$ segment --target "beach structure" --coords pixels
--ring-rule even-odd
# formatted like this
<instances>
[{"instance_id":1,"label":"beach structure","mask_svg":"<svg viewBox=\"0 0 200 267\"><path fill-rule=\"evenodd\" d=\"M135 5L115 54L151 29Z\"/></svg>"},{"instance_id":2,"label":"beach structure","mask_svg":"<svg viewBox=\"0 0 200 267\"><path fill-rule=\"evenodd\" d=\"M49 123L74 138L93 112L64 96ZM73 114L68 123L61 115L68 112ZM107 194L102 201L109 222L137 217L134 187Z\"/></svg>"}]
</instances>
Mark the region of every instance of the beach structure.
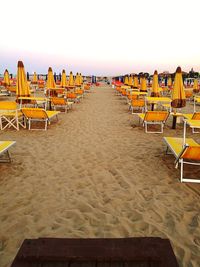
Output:
<instances>
[{"instance_id":1,"label":"beach structure","mask_svg":"<svg viewBox=\"0 0 200 267\"><path fill-rule=\"evenodd\" d=\"M29 85L27 81L25 72L24 65L22 61L18 61L17 71L17 75L16 90L16 98L18 99L20 97L29 97L30 95L30 89Z\"/></svg>"},{"instance_id":2,"label":"beach structure","mask_svg":"<svg viewBox=\"0 0 200 267\"><path fill-rule=\"evenodd\" d=\"M70 71L69 80L69 86L74 86L74 79L72 71Z\"/></svg>"},{"instance_id":3,"label":"beach structure","mask_svg":"<svg viewBox=\"0 0 200 267\"><path fill-rule=\"evenodd\" d=\"M66 73L64 69L62 71L61 81L60 86L64 88L67 86L67 82Z\"/></svg>"},{"instance_id":4,"label":"beach structure","mask_svg":"<svg viewBox=\"0 0 200 267\"><path fill-rule=\"evenodd\" d=\"M159 97L160 95L159 90L158 77L158 73L156 69L154 72L153 78L152 89L151 96L154 97Z\"/></svg>"},{"instance_id":5,"label":"beach structure","mask_svg":"<svg viewBox=\"0 0 200 267\"><path fill-rule=\"evenodd\" d=\"M52 69L53 68L49 67L48 72L47 80L46 87L49 88L56 88L56 85Z\"/></svg>"},{"instance_id":6,"label":"beach structure","mask_svg":"<svg viewBox=\"0 0 200 267\"><path fill-rule=\"evenodd\" d=\"M9 73L7 69L6 69L4 73L3 85L6 87L9 87L11 84Z\"/></svg>"}]
</instances>

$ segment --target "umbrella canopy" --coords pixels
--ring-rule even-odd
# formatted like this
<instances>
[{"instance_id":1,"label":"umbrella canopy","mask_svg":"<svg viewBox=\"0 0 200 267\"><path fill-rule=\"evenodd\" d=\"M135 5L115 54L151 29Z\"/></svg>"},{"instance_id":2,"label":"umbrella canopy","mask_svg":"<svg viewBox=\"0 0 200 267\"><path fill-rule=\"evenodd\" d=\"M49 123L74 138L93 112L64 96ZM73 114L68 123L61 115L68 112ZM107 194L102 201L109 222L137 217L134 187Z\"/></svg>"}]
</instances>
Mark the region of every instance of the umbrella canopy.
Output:
<instances>
[{"instance_id":1,"label":"umbrella canopy","mask_svg":"<svg viewBox=\"0 0 200 267\"><path fill-rule=\"evenodd\" d=\"M47 82L46 87L49 88L55 88L56 86L53 74L52 68L50 67L49 66L48 73Z\"/></svg>"},{"instance_id":2,"label":"umbrella canopy","mask_svg":"<svg viewBox=\"0 0 200 267\"><path fill-rule=\"evenodd\" d=\"M60 83L61 87L66 87L67 86L67 82L66 73L64 69L62 71L61 81L61 85Z\"/></svg>"},{"instance_id":3,"label":"umbrella canopy","mask_svg":"<svg viewBox=\"0 0 200 267\"><path fill-rule=\"evenodd\" d=\"M184 88L183 82L182 75L181 67L178 67L176 71L175 77L173 90L172 93L172 99L171 106L175 108L181 108L185 106L186 104L186 100Z\"/></svg>"},{"instance_id":4,"label":"umbrella canopy","mask_svg":"<svg viewBox=\"0 0 200 267\"><path fill-rule=\"evenodd\" d=\"M82 86L83 82L83 78L81 73L79 75L80 79L80 83Z\"/></svg>"},{"instance_id":5,"label":"umbrella canopy","mask_svg":"<svg viewBox=\"0 0 200 267\"><path fill-rule=\"evenodd\" d=\"M80 85L80 77L78 73L77 72L75 79L75 85Z\"/></svg>"},{"instance_id":6,"label":"umbrella canopy","mask_svg":"<svg viewBox=\"0 0 200 267\"><path fill-rule=\"evenodd\" d=\"M33 79L32 78L32 83L36 83L35 84L39 81L38 80L36 72L34 72Z\"/></svg>"},{"instance_id":7,"label":"umbrella canopy","mask_svg":"<svg viewBox=\"0 0 200 267\"><path fill-rule=\"evenodd\" d=\"M160 95L159 90L158 77L158 73L156 69L154 72L153 78L152 89L151 96L154 97L159 97Z\"/></svg>"},{"instance_id":8,"label":"umbrella canopy","mask_svg":"<svg viewBox=\"0 0 200 267\"><path fill-rule=\"evenodd\" d=\"M133 84L133 78L130 74L128 83L131 87Z\"/></svg>"},{"instance_id":9,"label":"umbrella canopy","mask_svg":"<svg viewBox=\"0 0 200 267\"><path fill-rule=\"evenodd\" d=\"M171 87L172 85L172 81L171 77L168 77L168 79L167 83L168 87Z\"/></svg>"},{"instance_id":10,"label":"umbrella canopy","mask_svg":"<svg viewBox=\"0 0 200 267\"><path fill-rule=\"evenodd\" d=\"M4 73L3 85L6 86L4 87L10 86L10 79L8 70L6 69Z\"/></svg>"},{"instance_id":11,"label":"umbrella canopy","mask_svg":"<svg viewBox=\"0 0 200 267\"><path fill-rule=\"evenodd\" d=\"M194 81L193 88L193 92L198 93L199 92L198 81L196 78Z\"/></svg>"},{"instance_id":12,"label":"umbrella canopy","mask_svg":"<svg viewBox=\"0 0 200 267\"><path fill-rule=\"evenodd\" d=\"M145 92L147 91L147 87L146 78L145 77L141 77L141 86L140 91Z\"/></svg>"},{"instance_id":13,"label":"umbrella canopy","mask_svg":"<svg viewBox=\"0 0 200 267\"><path fill-rule=\"evenodd\" d=\"M72 71L71 70L69 77L69 86L74 86L74 80Z\"/></svg>"},{"instance_id":14,"label":"umbrella canopy","mask_svg":"<svg viewBox=\"0 0 200 267\"><path fill-rule=\"evenodd\" d=\"M125 76L124 83L126 85L130 84L129 83L129 81L128 76Z\"/></svg>"},{"instance_id":15,"label":"umbrella canopy","mask_svg":"<svg viewBox=\"0 0 200 267\"><path fill-rule=\"evenodd\" d=\"M20 97L29 97L30 95L30 88L28 84L25 71L24 66L22 61L18 61L17 77L16 90L16 94L17 98Z\"/></svg>"},{"instance_id":16,"label":"umbrella canopy","mask_svg":"<svg viewBox=\"0 0 200 267\"><path fill-rule=\"evenodd\" d=\"M138 88L139 83L137 75L135 75L133 81L133 86L137 88Z\"/></svg>"}]
</instances>

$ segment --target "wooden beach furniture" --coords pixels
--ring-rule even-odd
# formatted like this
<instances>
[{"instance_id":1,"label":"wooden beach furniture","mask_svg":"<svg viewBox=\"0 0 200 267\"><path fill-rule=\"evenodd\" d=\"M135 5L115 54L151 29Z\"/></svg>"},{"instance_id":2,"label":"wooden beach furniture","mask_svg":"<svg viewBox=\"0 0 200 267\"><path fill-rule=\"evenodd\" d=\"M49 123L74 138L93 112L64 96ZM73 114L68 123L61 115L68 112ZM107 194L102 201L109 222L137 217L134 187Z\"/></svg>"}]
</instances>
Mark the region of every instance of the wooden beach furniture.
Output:
<instances>
[{"instance_id":1,"label":"wooden beach furniture","mask_svg":"<svg viewBox=\"0 0 200 267\"><path fill-rule=\"evenodd\" d=\"M179 267L169 239L164 239L157 237L136 237L134 238L90 238L86 239L76 238L49 238L29 239L25 239L20 248L11 266L12 267L51 267L65 267L63 266L72 267L78 266L81 267L118 267L122 266L129 267Z\"/></svg>"},{"instance_id":2,"label":"wooden beach furniture","mask_svg":"<svg viewBox=\"0 0 200 267\"><path fill-rule=\"evenodd\" d=\"M23 116L22 112L18 109L17 104L16 102L12 101L1 101L0 104L0 129L3 130L7 128L13 127L14 129L19 130L20 125L21 126L25 129L25 125L23 121Z\"/></svg>"},{"instance_id":3,"label":"wooden beach furniture","mask_svg":"<svg viewBox=\"0 0 200 267\"><path fill-rule=\"evenodd\" d=\"M64 110L64 112L66 112L70 109L71 109L73 104L75 103L71 101L66 100L68 99L57 97L52 97L51 100L52 106L54 109L55 111L57 107L58 108Z\"/></svg>"},{"instance_id":4,"label":"wooden beach furniture","mask_svg":"<svg viewBox=\"0 0 200 267\"><path fill-rule=\"evenodd\" d=\"M184 138L168 137L164 137L164 140L167 146L167 149L166 154L170 154L168 153L169 149L171 152L175 157L175 166L177 169L179 162L180 164L180 173L181 171L180 177L180 181L183 182L187 182L200 183L200 179L198 179L184 178L184 164L193 165L199 165L200 167L200 145L197 143L191 138L186 138L184 143Z\"/></svg>"},{"instance_id":5,"label":"wooden beach furniture","mask_svg":"<svg viewBox=\"0 0 200 267\"><path fill-rule=\"evenodd\" d=\"M58 114L61 112L57 111L46 111L45 109L39 108L21 108L22 112L26 119L28 123L28 129L31 130L37 130L38 128L31 129L31 122L35 121L36 122L44 122L44 129L42 128L43 130L47 130L47 127L50 122L55 116L58 121ZM39 129L41 129L40 127Z\"/></svg>"},{"instance_id":6,"label":"wooden beach furniture","mask_svg":"<svg viewBox=\"0 0 200 267\"><path fill-rule=\"evenodd\" d=\"M163 129L166 122L169 116L169 112L165 111L147 111L147 112L143 114L144 113L136 114L138 115L140 120L142 120L143 124L145 128L145 132L148 133L163 133ZM157 125L155 124L160 125L161 128L160 131L149 131L148 129L148 125Z\"/></svg>"},{"instance_id":7,"label":"wooden beach furniture","mask_svg":"<svg viewBox=\"0 0 200 267\"><path fill-rule=\"evenodd\" d=\"M9 148L13 146L16 142L17 141L0 141L0 162L11 162L11 158L8 149L9 151Z\"/></svg>"}]
</instances>

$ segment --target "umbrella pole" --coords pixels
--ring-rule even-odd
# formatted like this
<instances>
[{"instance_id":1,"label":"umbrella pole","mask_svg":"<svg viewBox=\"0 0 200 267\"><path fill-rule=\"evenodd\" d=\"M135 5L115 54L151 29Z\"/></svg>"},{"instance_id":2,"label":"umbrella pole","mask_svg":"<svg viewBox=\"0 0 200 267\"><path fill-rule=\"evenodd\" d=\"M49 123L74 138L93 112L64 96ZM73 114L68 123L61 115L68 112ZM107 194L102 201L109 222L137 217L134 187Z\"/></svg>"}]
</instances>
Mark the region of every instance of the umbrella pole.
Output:
<instances>
[{"instance_id":1,"label":"umbrella pole","mask_svg":"<svg viewBox=\"0 0 200 267\"><path fill-rule=\"evenodd\" d=\"M176 129L177 116L176 115L176 110L175 108L173 116L172 129Z\"/></svg>"}]
</instances>

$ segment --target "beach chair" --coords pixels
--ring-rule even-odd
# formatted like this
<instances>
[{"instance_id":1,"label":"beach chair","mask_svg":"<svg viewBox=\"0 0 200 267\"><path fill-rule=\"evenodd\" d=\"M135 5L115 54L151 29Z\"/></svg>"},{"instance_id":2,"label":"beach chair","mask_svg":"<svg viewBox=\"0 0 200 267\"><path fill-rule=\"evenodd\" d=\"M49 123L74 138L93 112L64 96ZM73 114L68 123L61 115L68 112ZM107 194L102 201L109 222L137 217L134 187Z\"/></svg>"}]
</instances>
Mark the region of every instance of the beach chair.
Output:
<instances>
[{"instance_id":1,"label":"beach chair","mask_svg":"<svg viewBox=\"0 0 200 267\"><path fill-rule=\"evenodd\" d=\"M42 128L37 128L31 129L31 123L32 121L39 122L44 122L44 130L47 130L47 125L50 124L51 118L52 120L55 116L58 121L58 114L61 112L57 111L46 111L45 109L39 108L22 108L22 112L28 122L28 129L31 130L37 130Z\"/></svg>"},{"instance_id":2,"label":"beach chair","mask_svg":"<svg viewBox=\"0 0 200 267\"><path fill-rule=\"evenodd\" d=\"M26 127L24 121L22 112L18 109L17 104L16 102L12 101L1 101L0 104L0 129L3 130L7 128L13 127L14 129L19 130L20 125L21 126L24 128Z\"/></svg>"},{"instance_id":3,"label":"beach chair","mask_svg":"<svg viewBox=\"0 0 200 267\"><path fill-rule=\"evenodd\" d=\"M68 92L70 93L67 93L67 98L69 101L78 102L76 103L80 102L80 100L81 96L79 96L76 94L72 92Z\"/></svg>"},{"instance_id":4,"label":"beach chair","mask_svg":"<svg viewBox=\"0 0 200 267\"><path fill-rule=\"evenodd\" d=\"M66 101L68 100L64 98L55 97L52 97L51 100L52 106L54 109L55 111L57 107L58 108L65 110L63 111L66 112L70 109L71 109L74 102L70 101Z\"/></svg>"},{"instance_id":5,"label":"beach chair","mask_svg":"<svg viewBox=\"0 0 200 267\"><path fill-rule=\"evenodd\" d=\"M142 114L136 114L140 117L138 118L143 121L143 124L145 128L145 132L148 133L163 133L163 129L167 119L168 119L169 115L169 112L165 111L147 111L146 113ZM156 124L160 125L161 129L160 131L149 131L148 129L148 125L156 125Z\"/></svg>"},{"instance_id":6,"label":"beach chair","mask_svg":"<svg viewBox=\"0 0 200 267\"><path fill-rule=\"evenodd\" d=\"M134 114L134 111L135 109L141 111L142 109L142 114L145 110L145 103L144 99L134 99L136 100L132 100L130 106L131 112L132 110L132 114Z\"/></svg>"},{"instance_id":7,"label":"beach chair","mask_svg":"<svg viewBox=\"0 0 200 267\"><path fill-rule=\"evenodd\" d=\"M171 152L175 157L176 158L175 162L175 166L177 169L179 162L181 166L180 172L181 171L180 177L180 181L183 182L187 182L200 183L200 179L198 179L184 178L184 164L192 165L196 165L200 166L200 145L197 143L191 138L186 138L185 141L186 141L184 146L183 143L183 138L165 137L164 136L164 140L167 146L166 154L170 154L168 153L169 149Z\"/></svg>"},{"instance_id":8,"label":"beach chair","mask_svg":"<svg viewBox=\"0 0 200 267\"><path fill-rule=\"evenodd\" d=\"M0 141L0 162L11 162L11 159L8 149L13 146L16 142L17 141Z\"/></svg>"}]
</instances>

